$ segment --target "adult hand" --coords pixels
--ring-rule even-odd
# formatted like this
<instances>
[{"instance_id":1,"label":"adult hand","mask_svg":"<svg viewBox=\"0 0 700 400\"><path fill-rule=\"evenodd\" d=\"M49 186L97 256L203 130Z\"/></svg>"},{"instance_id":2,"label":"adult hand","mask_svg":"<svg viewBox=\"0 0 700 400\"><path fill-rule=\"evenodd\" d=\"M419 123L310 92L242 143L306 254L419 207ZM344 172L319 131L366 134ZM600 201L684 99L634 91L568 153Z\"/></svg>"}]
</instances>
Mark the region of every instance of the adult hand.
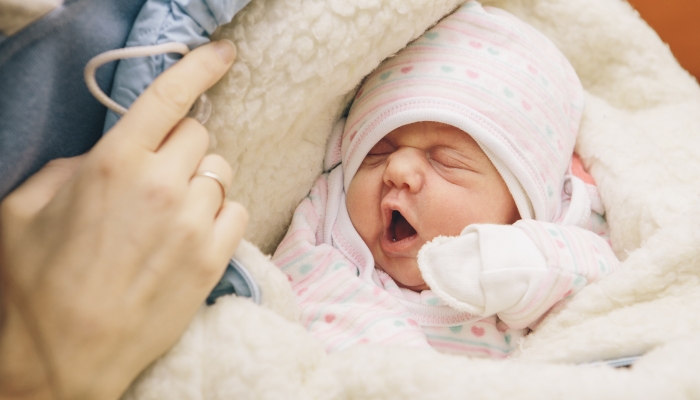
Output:
<instances>
[{"instance_id":1,"label":"adult hand","mask_svg":"<svg viewBox=\"0 0 700 400\"><path fill-rule=\"evenodd\" d=\"M199 171L212 171L230 185L232 170L220 156L204 155L209 144L206 129L193 119L184 118L197 96L215 83L229 68L236 54L233 45L222 41L197 48L153 82L109 133L85 156L52 162L7 197L0 207L0 275L2 302L0 326L0 397L113 399L119 397L138 373L174 344L221 275L242 236L249 217L241 205L222 199L222 191L215 179L194 175Z\"/></svg>"}]
</instances>

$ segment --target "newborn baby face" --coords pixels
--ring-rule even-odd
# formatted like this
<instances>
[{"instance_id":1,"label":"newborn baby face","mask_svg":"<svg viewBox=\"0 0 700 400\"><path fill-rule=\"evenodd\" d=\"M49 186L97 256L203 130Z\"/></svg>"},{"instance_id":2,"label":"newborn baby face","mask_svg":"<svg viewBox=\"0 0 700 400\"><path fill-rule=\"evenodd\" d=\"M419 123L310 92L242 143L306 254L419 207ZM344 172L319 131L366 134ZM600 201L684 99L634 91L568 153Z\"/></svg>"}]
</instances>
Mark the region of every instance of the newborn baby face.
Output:
<instances>
[{"instance_id":1,"label":"newborn baby face","mask_svg":"<svg viewBox=\"0 0 700 400\"><path fill-rule=\"evenodd\" d=\"M349 215L354 226L371 251L377 267L391 276L399 286L418 291L429 289L422 278L417 263L417 253L424 244L438 236L457 236L468 225L478 223L512 224L520 218L514 201L505 183L492 163L476 142L466 133L452 126L433 122L420 122L401 127L391 132L375 145L364 160L350 184L346 198Z\"/></svg>"}]
</instances>

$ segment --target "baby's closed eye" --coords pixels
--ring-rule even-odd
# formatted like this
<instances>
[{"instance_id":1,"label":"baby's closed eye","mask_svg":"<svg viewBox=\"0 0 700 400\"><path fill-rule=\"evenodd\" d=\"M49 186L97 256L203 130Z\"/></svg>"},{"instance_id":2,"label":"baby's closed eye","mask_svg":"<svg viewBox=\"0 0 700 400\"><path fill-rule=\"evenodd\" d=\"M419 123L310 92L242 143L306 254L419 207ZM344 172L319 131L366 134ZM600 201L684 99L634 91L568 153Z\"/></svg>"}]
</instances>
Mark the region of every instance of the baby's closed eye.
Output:
<instances>
[{"instance_id":1,"label":"baby's closed eye","mask_svg":"<svg viewBox=\"0 0 700 400\"><path fill-rule=\"evenodd\" d=\"M393 145L383 140L375 145L368 153L363 160L360 167L373 167L382 164L396 149Z\"/></svg>"},{"instance_id":2,"label":"baby's closed eye","mask_svg":"<svg viewBox=\"0 0 700 400\"><path fill-rule=\"evenodd\" d=\"M428 158L438 167L453 169L458 169L479 172L479 161L454 149L447 147L441 146L431 149L428 153Z\"/></svg>"}]
</instances>

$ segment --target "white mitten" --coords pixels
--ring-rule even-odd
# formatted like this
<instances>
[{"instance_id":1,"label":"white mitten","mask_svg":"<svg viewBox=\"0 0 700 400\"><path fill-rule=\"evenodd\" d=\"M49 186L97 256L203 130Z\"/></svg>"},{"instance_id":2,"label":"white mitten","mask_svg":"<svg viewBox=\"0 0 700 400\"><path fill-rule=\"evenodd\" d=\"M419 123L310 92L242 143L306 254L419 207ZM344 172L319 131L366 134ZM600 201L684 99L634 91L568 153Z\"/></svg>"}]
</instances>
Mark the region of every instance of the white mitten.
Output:
<instances>
[{"instance_id":1,"label":"white mitten","mask_svg":"<svg viewBox=\"0 0 700 400\"><path fill-rule=\"evenodd\" d=\"M503 312L508 313L527 304L521 304L525 299L530 289L538 287L548 272L546 260L537 246L523 230L511 225L481 224L483 225L471 225L464 229L458 237L438 237L423 246L418 255L418 264L425 282L437 296L455 309L486 317Z\"/></svg>"}]
</instances>

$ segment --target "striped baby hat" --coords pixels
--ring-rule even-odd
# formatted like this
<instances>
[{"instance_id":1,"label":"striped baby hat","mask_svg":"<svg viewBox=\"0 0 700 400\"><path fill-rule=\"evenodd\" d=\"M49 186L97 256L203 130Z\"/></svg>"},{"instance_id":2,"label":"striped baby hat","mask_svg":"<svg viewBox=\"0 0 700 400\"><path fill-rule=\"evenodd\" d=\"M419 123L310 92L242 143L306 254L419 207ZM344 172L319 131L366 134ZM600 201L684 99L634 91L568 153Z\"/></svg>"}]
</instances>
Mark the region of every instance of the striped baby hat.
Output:
<instances>
[{"instance_id":1,"label":"striped baby hat","mask_svg":"<svg viewBox=\"0 0 700 400\"><path fill-rule=\"evenodd\" d=\"M452 125L471 135L488 156L504 179L523 218L551 221L559 218L565 174L570 164L584 102L583 88L573 68L565 57L549 39L529 25L501 9L481 6L477 1L469 1L394 56L384 61L362 84L350 109L340 143L345 192L367 152L384 136L400 126L422 121L432 121Z\"/></svg>"}]
</instances>

